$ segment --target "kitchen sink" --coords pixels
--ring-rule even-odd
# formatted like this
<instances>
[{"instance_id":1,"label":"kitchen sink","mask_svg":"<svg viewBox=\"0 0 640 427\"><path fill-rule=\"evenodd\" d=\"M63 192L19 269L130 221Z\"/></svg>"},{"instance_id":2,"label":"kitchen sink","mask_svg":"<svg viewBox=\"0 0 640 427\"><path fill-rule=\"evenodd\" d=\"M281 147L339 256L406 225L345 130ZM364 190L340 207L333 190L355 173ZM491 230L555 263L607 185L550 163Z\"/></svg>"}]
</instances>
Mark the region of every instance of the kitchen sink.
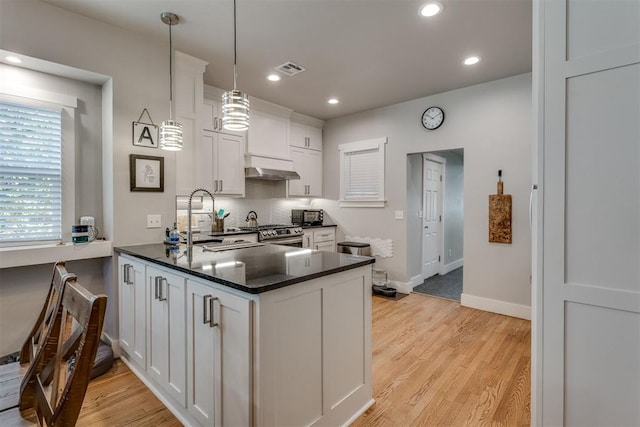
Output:
<instances>
[{"instance_id":1,"label":"kitchen sink","mask_svg":"<svg viewBox=\"0 0 640 427\"><path fill-rule=\"evenodd\" d=\"M202 247L204 251L217 252L236 249L242 249L261 246L264 246L264 244L256 242L251 242L241 240L237 241L225 241L217 243L210 243L199 244L198 246Z\"/></svg>"}]
</instances>

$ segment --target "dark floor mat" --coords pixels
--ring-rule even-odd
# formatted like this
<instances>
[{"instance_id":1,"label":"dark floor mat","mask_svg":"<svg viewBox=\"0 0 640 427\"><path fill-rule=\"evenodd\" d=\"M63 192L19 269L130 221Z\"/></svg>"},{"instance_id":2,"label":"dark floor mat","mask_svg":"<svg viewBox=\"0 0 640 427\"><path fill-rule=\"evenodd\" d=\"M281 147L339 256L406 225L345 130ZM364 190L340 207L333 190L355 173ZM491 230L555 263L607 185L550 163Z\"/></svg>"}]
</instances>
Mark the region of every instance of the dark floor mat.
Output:
<instances>
[{"instance_id":1,"label":"dark floor mat","mask_svg":"<svg viewBox=\"0 0 640 427\"><path fill-rule=\"evenodd\" d=\"M413 291L456 301L460 301L462 290L463 266L442 276L440 274L427 279L421 284L413 288Z\"/></svg>"}]
</instances>

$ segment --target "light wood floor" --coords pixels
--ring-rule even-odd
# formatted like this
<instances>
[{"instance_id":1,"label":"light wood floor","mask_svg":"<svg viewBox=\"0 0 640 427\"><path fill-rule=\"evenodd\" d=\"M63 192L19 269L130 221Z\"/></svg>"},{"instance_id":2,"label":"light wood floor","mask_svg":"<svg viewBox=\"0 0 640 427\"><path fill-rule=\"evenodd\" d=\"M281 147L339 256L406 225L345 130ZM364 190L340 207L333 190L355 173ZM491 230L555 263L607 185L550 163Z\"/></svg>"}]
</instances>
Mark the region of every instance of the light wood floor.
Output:
<instances>
[{"instance_id":1,"label":"light wood floor","mask_svg":"<svg viewBox=\"0 0 640 427\"><path fill-rule=\"evenodd\" d=\"M373 371L375 404L352 425L357 426L390 426L491 425L514 426L530 424L530 322L509 317L461 307L459 303L419 294L412 294L402 300L394 301L373 297ZM78 426L179 426L180 424L161 403L119 360L110 372L90 383Z\"/></svg>"}]
</instances>

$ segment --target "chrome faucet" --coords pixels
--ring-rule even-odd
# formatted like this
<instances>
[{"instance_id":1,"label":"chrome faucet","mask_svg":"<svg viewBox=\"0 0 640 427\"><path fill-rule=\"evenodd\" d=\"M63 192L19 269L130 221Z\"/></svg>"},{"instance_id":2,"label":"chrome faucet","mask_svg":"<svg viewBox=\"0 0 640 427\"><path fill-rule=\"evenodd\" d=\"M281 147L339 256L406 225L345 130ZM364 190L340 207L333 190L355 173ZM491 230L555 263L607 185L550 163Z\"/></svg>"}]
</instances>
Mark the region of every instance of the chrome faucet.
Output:
<instances>
[{"instance_id":1,"label":"chrome faucet","mask_svg":"<svg viewBox=\"0 0 640 427\"><path fill-rule=\"evenodd\" d=\"M215 217L215 199L213 195L206 189L199 188L192 191L189 197L188 202L187 208L188 212L188 217L187 240L187 247L190 251L193 245L191 215L192 217L192 200L195 193L199 192L203 192L207 194L211 197L212 201L212 209L214 213L213 217Z\"/></svg>"}]
</instances>

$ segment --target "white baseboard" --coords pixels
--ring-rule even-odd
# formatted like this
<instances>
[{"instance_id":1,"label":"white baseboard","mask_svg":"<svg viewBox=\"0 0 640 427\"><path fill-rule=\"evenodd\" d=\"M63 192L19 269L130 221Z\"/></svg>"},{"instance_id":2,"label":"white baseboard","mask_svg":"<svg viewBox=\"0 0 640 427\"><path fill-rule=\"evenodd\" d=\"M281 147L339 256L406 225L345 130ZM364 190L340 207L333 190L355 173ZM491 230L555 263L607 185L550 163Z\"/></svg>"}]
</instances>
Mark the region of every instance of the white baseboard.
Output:
<instances>
[{"instance_id":1,"label":"white baseboard","mask_svg":"<svg viewBox=\"0 0 640 427\"><path fill-rule=\"evenodd\" d=\"M411 278L409 283L412 289L421 284L424 282L424 277L420 274Z\"/></svg>"},{"instance_id":2,"label":"white baseboard","mask_svg":"<svg viewBox=\"0 0 640 427\"><path fill-rule=\"evenodd\" d=\"M467 307L474 308L495 313L528 320L531 320L531 307L488 298L480 297L462 293L461 298L461 305Z\"/></svg>"},{"instance_id":3,"label":"white baseboard","mask_svg":"<svg viewBox=\"0 0 640 427\"><path fill-rule=\"evenodd\" d=\"M119 358L121 354L121 349L119 344L119 340L114 339L106 333L103 332L101 338L110 345L114 353L114 357Z\"/></svg>"},{"instance_id":4,"label":"white baseboard","mask_svg":"<svg viewBox=\"0 0 640 427\"><path fill-rule=\"evenodd\" d=\"M450 272L463 266L463 258L461 258L448 264L443 265L442 268L441 275L444 275Z\"/></svg>"},{"instance_id":5,"label":"white baseboard","mask_svg":"<svg viewBox=\"0 0 640 427\"><path fill-rule=\"evenodd\" d=\"M391 287L395 288L398 292L408 294L412 292L414 286L412 282L404 283L405 282L390 281Z\"/></svg>"}]
</instances>

